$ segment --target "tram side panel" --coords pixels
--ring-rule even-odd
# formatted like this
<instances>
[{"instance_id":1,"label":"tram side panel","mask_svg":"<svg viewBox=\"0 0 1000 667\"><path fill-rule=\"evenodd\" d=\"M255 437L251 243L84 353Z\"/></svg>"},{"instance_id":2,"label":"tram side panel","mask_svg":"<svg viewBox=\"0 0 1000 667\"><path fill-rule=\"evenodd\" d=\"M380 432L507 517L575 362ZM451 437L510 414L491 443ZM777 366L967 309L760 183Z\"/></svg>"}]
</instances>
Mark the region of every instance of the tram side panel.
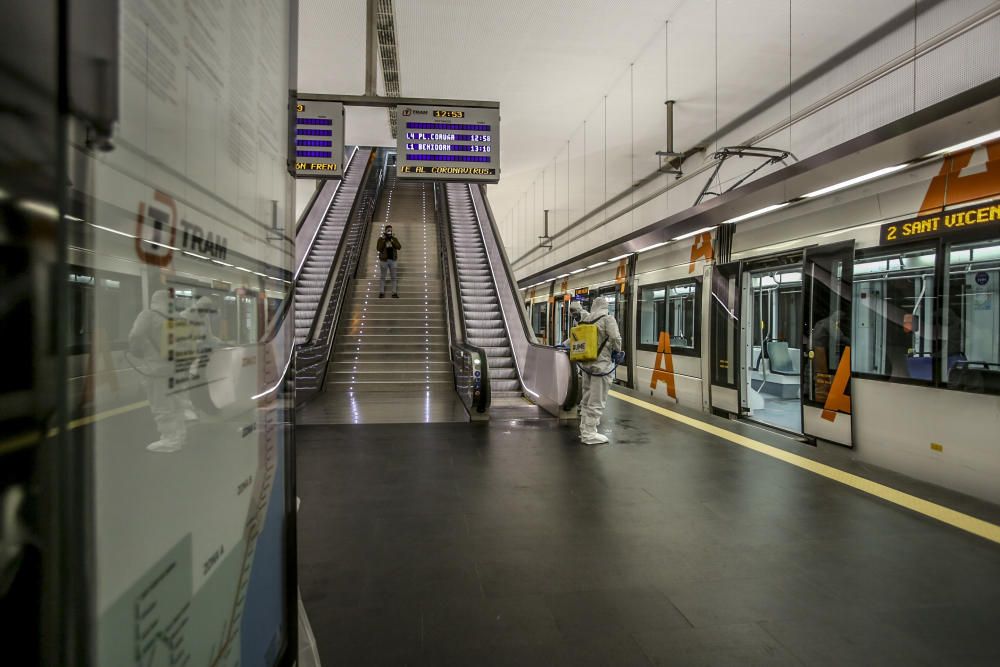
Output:
<instances>
[{"instance_id":1,"label":"tram side panel","mask_svg":"<svg viewBox=\"0 0 1000 667\"><path fill-rule=\"evenodd\" d=\"M634 287L635 302L633 336L635 388L663 406L678 405L698 409L702 408L705 391L703 369L702 328L707 324L702 305L706 259L700 256L692 258L692 241L684 241L639 255Z\"/></svg>"}]
</instances>

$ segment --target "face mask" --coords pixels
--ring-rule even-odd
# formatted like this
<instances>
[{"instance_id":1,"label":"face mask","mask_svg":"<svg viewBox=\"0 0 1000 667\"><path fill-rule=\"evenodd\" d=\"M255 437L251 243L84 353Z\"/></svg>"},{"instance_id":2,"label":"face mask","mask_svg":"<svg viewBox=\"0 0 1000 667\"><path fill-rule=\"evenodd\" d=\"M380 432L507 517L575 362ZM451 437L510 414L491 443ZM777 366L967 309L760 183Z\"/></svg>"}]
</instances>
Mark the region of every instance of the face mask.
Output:
<instances>
[{"instance_id":1,"label":"face mask","mask_svg":"<svg viewBox=\"0 0 1000 667\"><path fill-rule=\"evenodd\" d=\"M390 237L392 236L392 232L391 230L387 230L385 233L386 237Z\"/></svg>"}]
</instances>

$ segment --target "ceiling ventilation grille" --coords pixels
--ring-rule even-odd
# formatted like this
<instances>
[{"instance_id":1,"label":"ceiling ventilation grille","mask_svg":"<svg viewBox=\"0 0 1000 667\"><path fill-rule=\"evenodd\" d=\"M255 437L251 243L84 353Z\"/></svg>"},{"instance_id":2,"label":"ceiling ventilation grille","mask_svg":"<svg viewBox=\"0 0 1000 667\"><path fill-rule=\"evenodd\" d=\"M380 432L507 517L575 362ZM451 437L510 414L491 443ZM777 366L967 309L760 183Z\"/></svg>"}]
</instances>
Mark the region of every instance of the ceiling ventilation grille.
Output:
<instances>
[{"instance_id":1,"label":"ceiling ventilation grille","mask_svg":"<svg viewBox=\"0 0 1000 667\"><path fill-rule=\"evenodd\" d=\"M393 0L377 0L376 21L381 65L385 88L385 96L390 97L400 97L398 54ZM392 137L396 139L397 127L397 115L395 107L388 107L389 120Z\"/></svg>"}]
</instances>

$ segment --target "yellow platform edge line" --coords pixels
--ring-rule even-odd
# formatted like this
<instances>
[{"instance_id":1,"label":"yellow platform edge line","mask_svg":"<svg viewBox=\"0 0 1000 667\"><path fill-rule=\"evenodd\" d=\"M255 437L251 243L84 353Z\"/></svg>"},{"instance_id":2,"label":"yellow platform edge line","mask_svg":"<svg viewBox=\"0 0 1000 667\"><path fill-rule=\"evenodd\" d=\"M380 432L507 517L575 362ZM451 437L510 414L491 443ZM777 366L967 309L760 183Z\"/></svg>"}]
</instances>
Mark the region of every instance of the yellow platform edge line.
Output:
<instances>
[{"instance_id":1,"label":"yellow platform edge line","mask_svg":"<svg viewBox=\"0 0 1000 667\"><path fill-rule=\"evenodd\" d=\"M67 430L72 430L139 409L149 405L148 400L143 400L70 421ZM6 454L19 449L36 444L41 439L37 433L26 433L4 440L0 442L0 454ZM58 427L51 427L46 433L47 438L55 437L59 432Z\"/></svg>"},{"instance_id":2,"label":"yellow platform edge line","mask_svg":"<svg viewBox=\"0 0 1000 667\"><path fill-rule=\"evenodd\" d=\"M631 396L612 391L610 395L615 398L716 436L722 439L829 479L988 540L1000 544L1000 526L977 518L885 485L758 441L753 439Z\"/></svg>"}]
</instances>

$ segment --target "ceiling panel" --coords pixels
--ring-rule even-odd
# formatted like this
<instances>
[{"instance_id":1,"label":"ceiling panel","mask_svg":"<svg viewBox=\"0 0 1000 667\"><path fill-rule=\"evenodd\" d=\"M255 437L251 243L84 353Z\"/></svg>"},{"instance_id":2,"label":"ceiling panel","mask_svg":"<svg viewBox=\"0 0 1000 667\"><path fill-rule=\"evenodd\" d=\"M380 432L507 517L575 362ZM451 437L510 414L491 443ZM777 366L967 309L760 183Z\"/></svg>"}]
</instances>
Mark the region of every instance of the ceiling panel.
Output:
<instances>
[{"instance_id":1,"label":"ceiling panel","mask_svg":"<svg viewBox=\"0 0 1000 667\"><path fill-rule=\"evenodd\" d=\"M498 192L519 175L534 178L535 171L551 160L649 39L655 34L682 0L632 0L623 4L601 0L466 0L395 0L396 27L402 96L499 100L502 106L502 180ZM318 93L363 93L365 0L300 0L299 90ZM377 114L368 114L363 127L346 128L348 143L357 143L376 135ZM380 143L391 143L387 129Z\"/></svg>"}]
</instances>

